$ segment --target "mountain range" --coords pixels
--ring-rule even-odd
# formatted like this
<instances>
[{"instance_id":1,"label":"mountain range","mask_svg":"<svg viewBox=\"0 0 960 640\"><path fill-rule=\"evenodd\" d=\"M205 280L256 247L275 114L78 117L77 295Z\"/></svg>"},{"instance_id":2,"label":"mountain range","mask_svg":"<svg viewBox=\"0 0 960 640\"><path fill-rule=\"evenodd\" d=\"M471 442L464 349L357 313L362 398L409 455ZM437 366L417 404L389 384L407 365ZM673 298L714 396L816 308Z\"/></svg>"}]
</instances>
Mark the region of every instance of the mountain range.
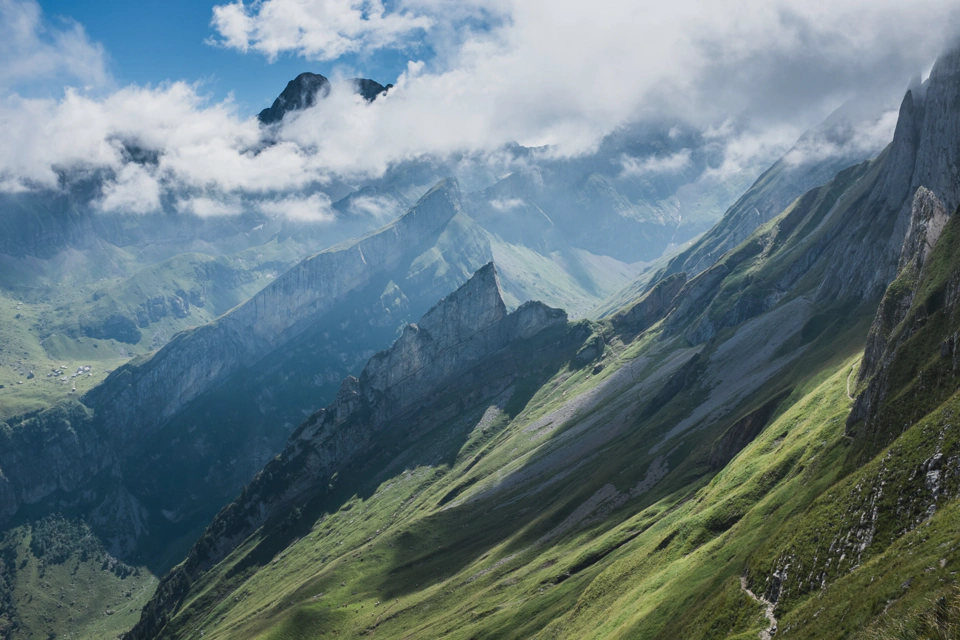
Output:
<instances>
[{"instance_id":1,"label":"mountain range","mask_svg":"<svg viewBox=\"0 0 960 640\"><path fill-rule=\"evenodd\" d=\"M517 147L531 165L477 187L475 172L440 179L445 163L401 166L338 200L345 223L329 233L252 213L231 221L103 218L68 195L11 196L9 230L31 240L6 246L5 314L27 314L34 324L14 334L28 359L124 348L95 372L29 378L4 412L0 442L0 638L57 632L69 620L82 637L170 638L443 637L935 637L960 624L956 535L960 438L954 426L960 289L954 213L960 205L960 51L951 51L905 93L891 144L870 159L866 151L797 160L814 138L850 132L829 119L749 185L708 175L711 156L695 133L636 128L611 135L589 159L549 160ZM293 113L322 107L329 80L303 73L258 117L267 129ZM686 151L685 172L653 178L624 168L624 157L661 157ZM40 304L57 272L73 262L92 293ZM389 87L352 81L370 106L390 98ZM94 256L113 255L111 282L94 285ZM370 197L394 212L384 224L356 208ZM99 589L65 604L81 578ZM31 381L62 391L28 395ZM731 202L719 222L705 213Z\"/></svg>"}]
</instances>

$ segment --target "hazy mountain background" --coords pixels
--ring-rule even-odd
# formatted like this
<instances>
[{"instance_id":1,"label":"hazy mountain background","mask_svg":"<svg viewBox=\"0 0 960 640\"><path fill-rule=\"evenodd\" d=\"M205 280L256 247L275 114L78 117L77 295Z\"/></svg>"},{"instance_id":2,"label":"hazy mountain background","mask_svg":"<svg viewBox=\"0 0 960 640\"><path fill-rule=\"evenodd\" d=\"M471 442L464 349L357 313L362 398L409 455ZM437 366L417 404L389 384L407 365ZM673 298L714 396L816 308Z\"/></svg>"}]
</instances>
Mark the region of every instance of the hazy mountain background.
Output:
<instances>
[{"instance_id":1,"label":"hazy mountain background","mask_svg":"<svg viewBox=\"0 0 960 640\"><path fill-rule=\"evenodd\" d=\"M306 637L366 633L403 637L755 637L760 633L806 637L929 637L956 624L954 399L956 317L953 212L960 204L957 123L960 64L951 43L956 9L931 0L911 8L839 2L824 13L784 0L733 23L725 13L686 2L641 14L631 4L530 14L531 5L419 3L360 11L350 2L324 22L286 21L292 0L215 6L204 50L262 55L290 74L271 76L269 93L256 104L207 96L200 84L148 80L117 85L103 49L78 22L50 18L36 1L0 0L0 53L12 62L0 77L0 127L9 139L0 154L0 637ZM345 59L392 72L369 80ZM423 56L398 63L387 50Z\"/></svg>"}]
</instances>

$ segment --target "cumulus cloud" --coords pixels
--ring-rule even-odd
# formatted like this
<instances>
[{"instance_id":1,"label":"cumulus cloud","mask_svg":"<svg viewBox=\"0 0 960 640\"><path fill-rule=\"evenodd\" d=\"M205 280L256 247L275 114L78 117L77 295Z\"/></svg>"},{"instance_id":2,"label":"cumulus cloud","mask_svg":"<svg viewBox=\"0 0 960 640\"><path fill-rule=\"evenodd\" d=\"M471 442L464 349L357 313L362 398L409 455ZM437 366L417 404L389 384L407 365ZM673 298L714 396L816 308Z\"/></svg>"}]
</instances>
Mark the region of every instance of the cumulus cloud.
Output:
<instances>
[{"instance_id":1,"label":"cumulus cloud","mask_svg":"<svg viewBox=\"0 0 960 640\"><path fill-rule=\"evenodd\" d=\"M179 200L175 208L182 213L190 213L200 217L211 217L240 214L243 210L241 203L234 198L224 198L214 199L204 196L198 196Z\"/></svg>"},{"instance_id":2,"label":"cumulus cloud","mask_svg":"<svg viewBox=\"0 0 960 640\"><path fill-rule=\"evenodd\" d=\"M313 194L332 181L359 181L406 160L456 155L480 159L516 141L554 158L592 152L604 136L632 122L675 124L698 131L723 161L710 170L722 177L783 153L809 128L851 95L879 87L900 94L910 76L927 67L956 33L960 9L953 0L838 0L829 4L795 0L681 0L653 6L626 0L585 3L568 0L394 0L262 0L219 5L213 12L213 25L219 45L273 59L286 52L310 59L334 59L348 52L364 53L388 47L406 50L422 40L436 56L411 61L391 92L367 104L342 83L314 107L288 116L278 128L266 131L229 101L211 102L198 86L184 83L124 87L108 93L69 88L60 98L29 99L0 84L0 189L57 188L65 173L101 171L105 181L97 204L104 210L149 211L170 200L199 215L230 213L249 205L315 220L329 219L329 202ZM0 0L0 16L15 16L0 27L21 36L5 50L7 74L47 68L96 83L105 76L102 49L89 43L78 24L45 22L34 0ZM635 174L683 170L691 158L689 150L650 158L623 158L623 171ZM830 144L880 144L890 133L887 119L846 140L820 140L803 151L808 157L837 151ZM78 47L77 60L91 60L87 76L63 66L72 46ZM354 202L375 212L383 201Z\"/></svg>"},{"instance_id":3,"label":"cumulus cloud","mask_svg":"<svg viewBox=\"0 0 960 640\"><path fill-rule=\"evenodd\" d=\"M298 196L292 196L271 200L263 201L258 204L258 208L265 213L274 217L279 216L294 220L313 222L333 222L335 215L331 207L331 201L325 194L316 193L306 197Z\"/></svg>"},{"instance_id":4,"label":"cumulus cloud","mask_svg":"<svg viewBox=\"0 0 960 640\"><path fill-rule=\"evenodd\" d=\"M642 177L652 175L677 173L690 166L692 151L688 149L684 149L677 152L663 156L652 156L644 158L625 156L620 160L623 168L622 175L633 177Z\"/></svg>"},{"instance_id":5,"label":"cumulus cloud","mask_svg":"<svg viewBox=\"0 0 960 640\"><path fill-rule=\"evenodd\" d=\"M871 119L860 121L853 125L839 126L832 129L827 133L815 131L802 137L797 143L784 157L786 162L795 166L814 163L828 158L858 155L882 148L892 138L898 118L898 110L888 110Z\"/></svg>"},{"instance_id":6,"label":"cumulus cloud","mask_svg":"<svg viewBox=\"0 0 960 640\"><path fill-rule=\"evenodd\" d=\"M524 206L525 202L521 199L515 198L497 198L489 201L489 203L496 211L503 212L510 211Z\"/></svg>"},{"instance_id":7,"label":"cumulus cloud","mask_svg":"<svg viewBox=\"0 0 960 640\"><path fill-rule=\"evenodd\" d=\"M0 88L34 84L55 78L60 81L78 82L82 85L101 86L108 81L109 75L106 70L105 54L101 45L91 42L82 26L75 22L64 19L55 24L44 20L41 8L35 0L0 0Z\"/></svg>"},{"instance_id":8,"label":"cumulus cloud","mask_svg":"<svg viewBox=\"0 0 960 640\"><path fill-rule=\"evenodd\" d=\"M349 206L351 211L356 214L369 216L380 222L385 222L395 215L397 206L395 201L389 198L381 196L359 196L352 199Z\"/></svg>"},{"instance_id":9,"label":"cumulus cloud","mask_svg":"<svg viewBox=\"0 0 960 640\"><path fill-rule=\"evenodd\" d=\"M375 50L398 45L413 34L430 28L434 23L431 18L406 11L387 11L380 0L264 0L247 3L239 1L214 7L212 24L220 37L210 42L245 52L252 50L262 54L273 60L281 53L294 50L310 60L333 60L348 53Z\"/></svg>"},{"instance_id":10,"label":"cumulus cloud","mask_svg":"<svg viewBox=\"0 0 960 640\"><path fill-rule=\"evenodd\" d=\"M139 213L148 213L158 210L161 204L160 199L161 192L160 185L154 174L148 168L132 163L124 166L118 171L115 180L107 183L103 188L102 197L97 203L100 209L109 212L117 211Z\"/></svg>"}]
</instances>

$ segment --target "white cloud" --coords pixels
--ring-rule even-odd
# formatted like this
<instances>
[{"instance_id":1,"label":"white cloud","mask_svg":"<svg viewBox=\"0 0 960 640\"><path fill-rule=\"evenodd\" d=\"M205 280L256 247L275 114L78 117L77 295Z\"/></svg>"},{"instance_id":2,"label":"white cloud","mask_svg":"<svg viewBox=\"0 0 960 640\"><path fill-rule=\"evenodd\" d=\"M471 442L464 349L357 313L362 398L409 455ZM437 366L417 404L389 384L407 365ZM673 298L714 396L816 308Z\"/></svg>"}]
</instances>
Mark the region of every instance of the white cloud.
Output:
<instances>
[{"instance_id":1,"label":"white cloud","mask_svg":"<svg viewBox=\"0 0 960 640\"><path fill-rule=\"evenodd\" d=\"M28 99L10 89L12 81L38 70L95 84L106 79L102 48L89 42L79 24L50 26L33 0L0 0L0 34L9 34L0 48L7 68L0 70L0 191L58 187L64 173L102 171L107 178L98 202L104 210L149 211L165 200L179 201L182 210L208 216L256 206L314 219L329 218L329 202L289 193L311 193L334 179L358 181L408 159L464 154L473 162L515 141L530 146L551 145L543 155L574 155L594 150L602 137L630 122L650 122L700 130L724 162L712 171L723 176L784 152L807 129L851 94L878 86L902 91L910 74L926 67L955 31L959 9L954 0L838 0L829 4L795 0L679 0L654 6L629 0L583 3L570 0L398 0L389 4L352 0L267 0L219 5L213 15L220 45L273 58L287 52L315 59L392 47L401 49L422 38L438 55L425 61L412 60L392 91L368 105L342 84L315 107L289 116L268 140L255 118L240 115L232 101L210 102L198 86L180 82L149 87L129 86L110 92L69 89L58 99ZM624 171L639 174L683 170L690 159L690 150L656 158L623 158ZM890 130L885 119L841 144L879 145ZM838 142L827 139L803 151L808 157L836 152ZM375 212L389 203L358 199L353 205ZM512 171L497 155L495 174ZM490 28L476 28L478 15ZM288 78L277 78L278 92Z\"/></svg>"},{"instance_id":2,"label":"white cloud","mask_svg":"<svg viewBox=\"0 0 960 640\"><path fill-rule=\"evenodd\" d=\"M523 207L525 203L522 199L516 198L498 198L489 201L489 204L495 209L500 212L504 212Z\"/></svg>"},{"instance_id":3,"label":"white cloud","mask_svg":"<svg viewBox=\"0 0 960 640\"><path fill-rule=\"evenodd\" d=\"M136 164L127 164L120 169L115 180L107 183L103 189L102 197L98 204L103 211L112 211L131 212L141 214L155 211L160 208L160 198L161 190L160 185L155 176L146 168Z\"/></svg>"},{"instance_id":4,"label":"white cloud","mask_svg":"<svg viewBox=\"0 0 960 640\"><path fill-rule=\"evenodd\" d=\"M369 216L380 222L385 222L397 213L397 203L392 199L380 196L359 196L354 198L350 202L350 209L353 213Z\"/></svg>"},{"instance_id":5,"label":"white cloud","mask_svg":"<svg viewBox=\"0 0 960 640\"><path fill-rule=\"evenodd\" d=\"M291 196L278 199L259 202L257 206L262 212L275 216L281 216L289 219L313 222L331 222L335 219L330 200L327 196L321 193L316 193L306 197L298 196Z\"/></svg>"},{"instance_id":6,"label":"white cloud","mask_svg":"<svg viewBox=\"0 0 960 640\"><path fill-rule=\"evenodd\" d=\"M105 56L102 46L91 42L82 26L74 21L62 20L57 26L44 21L41 8L35 0L0 0L0 87L32 85L52 79L96 86L104 85L110 77L106 70Z\"/></svg>"},{"instance_id":7,"label":"white cloud","mask_svg":"<svg viewBox=\"0 0 960 640\"><path fill-rule=\"evenodd\" d=\"M664 156L652 156L644 158L639 158L624 156L621 160L623 175L637 177L662 174L673 174L678 173L690 166L692 151L688 149L683 149L677 152Z\"/></svg>"},{"instance_id":8,"label":"white cloud","mask_svg":"<svg viewBox=\"0 0 960 640\"><path fill-rule=\"evenodd\" d=\"M214 199L204 196L200 196L181 200L177 204L177 210L183 213L191 213L200 217L208 217L240 214L243 210L241 203L235 199L224 199L222 198Z\"/></svg>"},{"instance_id":9,"label":"white cloud","mask_svg":"<svg viewBox=\"0 0 960 640\"><path fill-rule=\"evenodd\" d=\"M310 59L321 60L333 60L347 53L375 50L397 45L412 34L431 27L434 21L426 16L418 16L406 11L387 11L380 0L264 0L248 3L238 0L232 3L213 7L212 25L221 37L213 43L245 52L252 50L262 54L273 60L281 53L293 50Z\"/></svg>"},{"instance_id":10,"label":"white cloud","mask_svg":"<svg viewBox=\"0 0 960 640\"><path fill-rule=\"evenodd\" d=\"M800 139L797 143L784 157L787 162L795 166L814 163L832 157L851 156L882 149L892 137L898 118L898 110L889 110L879 115L876 119L858 122L855 126L842 127L825 135L814 132Z\"/></svg>"}]
</instances>

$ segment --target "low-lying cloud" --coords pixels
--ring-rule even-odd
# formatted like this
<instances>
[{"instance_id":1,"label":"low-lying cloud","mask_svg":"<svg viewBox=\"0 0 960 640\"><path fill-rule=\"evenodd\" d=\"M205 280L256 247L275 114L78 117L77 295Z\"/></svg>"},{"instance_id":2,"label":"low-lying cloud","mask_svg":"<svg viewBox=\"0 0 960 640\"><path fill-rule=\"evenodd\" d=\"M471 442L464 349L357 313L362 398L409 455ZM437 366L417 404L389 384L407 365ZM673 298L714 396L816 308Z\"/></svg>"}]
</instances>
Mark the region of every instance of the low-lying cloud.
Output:
<instances>
[{"instance_id":1,"label":"low-lying cloud","mask_svg":"<svg viewBox=\"0 0 960 640\"><path fill-rule=\"evenodd\" d=\"M604 136L632 122L677 123L700 130L707 143L723 147L717 174L783 154L800 134L849 97L863 91L901 93L909 76L927 67L957 32L958 8L953 0L838 0L830 4L791 0L683 0L652 6L627 0L584 3L562 0L498 0L486 3L446 0L266 0L219 5L213 12L214 43L252 56L300 55L307 60L333 60L348 52L364 54L387 48L418 53L420 41L437 54L425 61L412 60L389 94L367 104L341 83L318 106L289 116L279 127L267 131L230 101L210 102L201 86L180 82L112 89L101 48L88 40L80 24L50 24L34 0L0 0L0 29L11 33L0 47L0 126L5 143L0 150L0 190L57 189L67 173L100 172L105 177L96 206L105 211L149 212L168 202L199 215L225 215L252 206L321 221L333 216L327 197L311 195L333 180L360 181L405 160L463 154L479 157L517 141L554 157L594 152ZM807 158L839 152L844 144L881 146L890 130L889 117L847 140L824 140L797 152ZM682 171L690 161L690 150L644 158L623 157L623 172L634 175ZM18 77L32 70L67 77L71 86L60 97L29 98L17 88ZM289 78L277 78L278 91ZM371 199L371 211L384 204Z\"/></svg>"}]
</instances>

